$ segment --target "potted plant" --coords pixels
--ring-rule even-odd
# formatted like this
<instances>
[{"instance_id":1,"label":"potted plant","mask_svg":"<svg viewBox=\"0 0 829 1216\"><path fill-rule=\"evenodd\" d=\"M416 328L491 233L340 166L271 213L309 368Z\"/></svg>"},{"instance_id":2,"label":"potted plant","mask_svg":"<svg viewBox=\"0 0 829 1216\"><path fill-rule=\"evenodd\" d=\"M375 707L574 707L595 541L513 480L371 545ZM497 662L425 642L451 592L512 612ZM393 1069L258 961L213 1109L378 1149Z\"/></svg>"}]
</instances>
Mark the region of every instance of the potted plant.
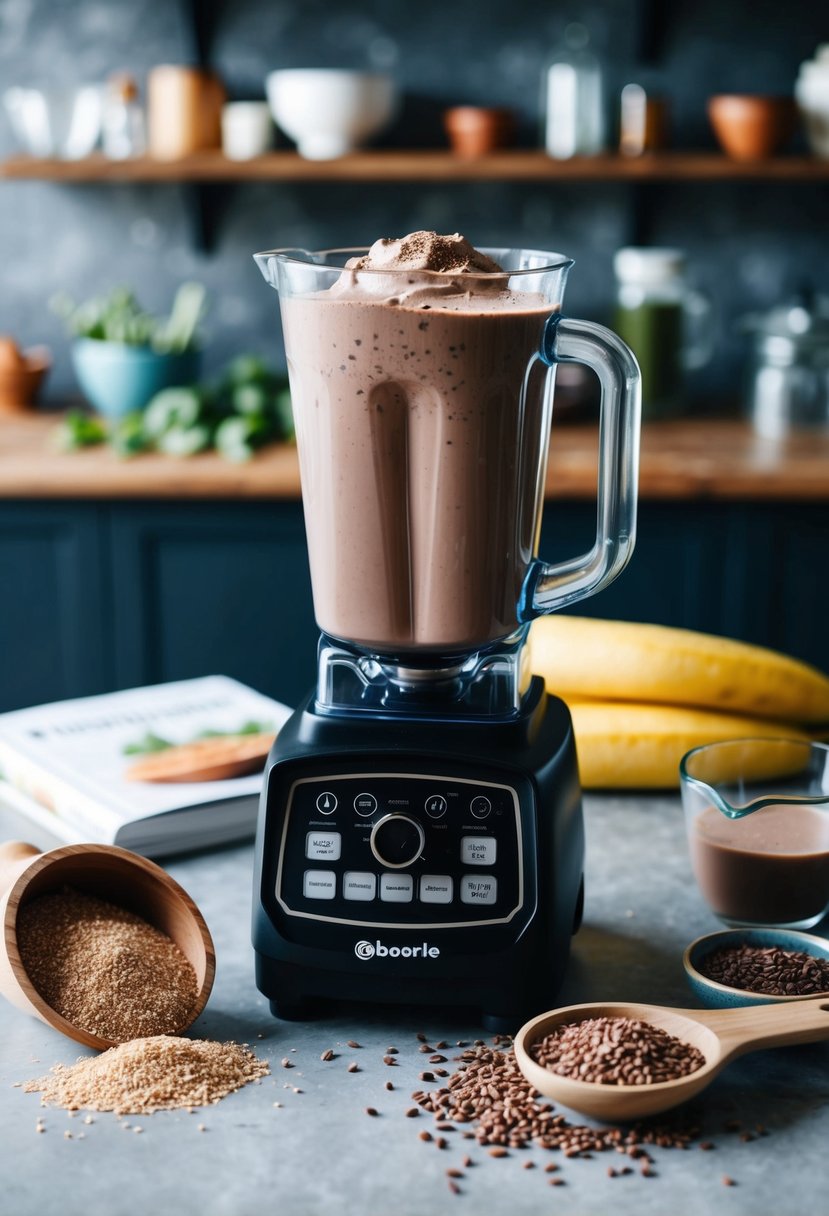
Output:
<instances>
[{"instance_id":1,"label":"potted plant","mask_svg":"<svg viewBox=\"0 0 829 1216\"><path fill-rule=\"evenodd\" d=\"M99 413L111 418L117 418L141 409L161 390L169 386L193 384L198 378L200 361L197 340L197 327L204 310L205 290L199 283L185 283L178 289L169 318L160 319L142 310L134 295L128 289L116 289L103 299L94 299L78 306L64 296L54 302L55 309L62 315L73 338L71 349L72 363L82 392Z\"/></svg>"}]
</instances>

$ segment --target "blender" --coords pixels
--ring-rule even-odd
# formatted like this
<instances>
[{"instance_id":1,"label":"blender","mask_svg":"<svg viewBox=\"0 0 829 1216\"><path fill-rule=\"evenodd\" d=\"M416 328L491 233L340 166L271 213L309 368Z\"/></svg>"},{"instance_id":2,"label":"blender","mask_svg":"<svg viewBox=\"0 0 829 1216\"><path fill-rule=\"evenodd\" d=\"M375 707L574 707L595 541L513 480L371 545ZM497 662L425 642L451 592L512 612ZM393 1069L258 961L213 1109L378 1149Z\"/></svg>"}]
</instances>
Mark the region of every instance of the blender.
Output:
<instances>
[{"instance_id":1,"label":"blender","mask_svg":"<svg viewBox=\"0 0 829 1216\"><path fill-rule=\"evenodd\" d=\"M316 687L282 728L267 762L257 831L253 923L257 984L277 1017L301 1019L327 998L472 1007L489 1030L506 1031L553 1001L582 911L584 834L573 731L568 710L531 671L527 636L531 619L596 593L616 577L630 558L635 538L640 392L636 358L618 337L600 325L560 315L570 258L524 248L476 250L469 270L373 263L370 251L284 249L255 255L264 277L279 293L296 429L316 622L321 629ZM553 401L555 366L580 361L596 371L601 387L596 540L589 552L551 566L537 558Z\"/></svg>"}]
</instances>

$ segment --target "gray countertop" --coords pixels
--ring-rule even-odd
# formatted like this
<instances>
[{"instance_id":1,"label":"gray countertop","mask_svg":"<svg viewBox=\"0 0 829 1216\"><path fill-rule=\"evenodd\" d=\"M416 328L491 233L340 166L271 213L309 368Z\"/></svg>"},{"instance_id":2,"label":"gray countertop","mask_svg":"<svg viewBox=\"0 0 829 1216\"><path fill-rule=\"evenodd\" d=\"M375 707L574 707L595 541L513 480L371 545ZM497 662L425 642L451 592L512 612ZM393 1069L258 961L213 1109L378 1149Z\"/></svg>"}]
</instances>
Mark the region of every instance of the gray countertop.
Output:
<instances>
[{"instance_id":1,"label":"gray countertop","mask_svg":"<svg viewBox=\"0 0 829 1216\"><path fill-rule=\"evenodd\" d=\"M608 1178L607 1168L622 1161L611 1153L575 1161L531 1147L498 1161L454 1130L443 1152L417 1138L432 1117L405 1118L423 1061L414 1034L423 1030L432 1040L483 1037L476 1025L423 1009L377 1010L352 1007L322 1021L296 1025L274 1021L253 983L249 925L251 846L171 861L168 868L200 904L216 941L218 977L207 1009L194 1028L196 1035L247 1041L273 1065L271 1076L194 1115L176 1111L140 1118L97 1114L90 1126L62 1111L42 1109L36 1094L26 1094L14 1084L76 1059L83 1049L7 1005L0 1007L0 1189L3 1212L13 1216L113 1216L156 1211L184 1216L318 1216L362 1215L431 1216L448 1209L525 1216L550 1209L574 1216L671 1212L678 1216L712 1212L783 1216L826 1211L826 1147L829 1135L829 1047L821 1045L755 1053L732 1064L695 1107L713 1152L653 1150L656 1177ZM586 922L577 938L561 1003L611 998L691 1005L681 966L682 949L693 937L719 927L695 889L686 855L678 797L586 797L588 849ZM521 1169L527 1159L559 1162L566 1185L552 1190L543 1169ZM445 1173L468 1153L473 1157L456 1197L450 1194ZM765 1125L770 1135L745 1142L723 1124ZM21 834L20 823L0 815L0 838ZM398 1067L386 1067L381 1058L390 1044L399 1047ZM339 1053L331 1063L319 1060L327 1046ZM349 1059L357 1058L362 1071L347 1074ZM297 1066L288 1072L279 1063L288 1054ZM35 1134L37 1116L44 1115L45 1134ZM365 1106L377 1107L379 1118L365 1117ZM352 1038L363 1044L359 1051L344 1046ZM723 1174L735 1179L735 1187L723 1186Z\"/></svg>"}]
</instances>

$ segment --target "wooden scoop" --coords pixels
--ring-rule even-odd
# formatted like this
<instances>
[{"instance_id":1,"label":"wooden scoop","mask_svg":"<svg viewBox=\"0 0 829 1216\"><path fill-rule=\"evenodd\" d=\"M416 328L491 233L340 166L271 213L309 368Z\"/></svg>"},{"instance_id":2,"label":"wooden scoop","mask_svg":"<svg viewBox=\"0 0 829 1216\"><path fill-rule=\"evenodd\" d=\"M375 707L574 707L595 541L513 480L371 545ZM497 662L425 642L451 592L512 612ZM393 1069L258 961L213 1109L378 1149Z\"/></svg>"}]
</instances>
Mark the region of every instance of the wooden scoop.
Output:
<instances>
[{"instance_id":1,"label":"wooden scoop","mask_svg":"<svg viewBox=\"0 0 829 1216\"><path fill-rule=\"evenodd\" d=\"M16 925L19 908L38 896L68 886L130 910L167 935L176 944L195 970L198 993L186 1026L191 1025L204 1008L212 987L215 971L215 955L211 936L200 911L187 894L161 867L146 859L119 847L91 844L66 845L43 853L23 841L0 844L0 923L3 927L0 942L0 991L11 1003L82 1044L104 1051L116 1043L71 1024L45 1002L33 985L23 965L17 943Z\"/></svg>"},{"instance_id":2,"label":"wooden scoop","mask_svg":"<svg viewBox=\"0 0 829 1216\"><path fill-rule=\"evenodd\" d=\"M820 1041L829 1038L829 998L823 997L788 1003L717 1010L678 1009L638 1003L620 1004L592 1003L570 1006L540 1015L523 1026L515 1038L514 1049L522 1074L540 1093L580 1113L608 1122L631 1120L663 1112L693 1098L708 1085L731 1060L753 1050ZM706 1063L696 1071L677 1080L638 1086L627 1086L580 1081L558 1075L534 1061L527 1052L531 1045L562 1025L602 1017L624 1017L649 1022L700 1050Z\"/></svg>"}]
</instances>

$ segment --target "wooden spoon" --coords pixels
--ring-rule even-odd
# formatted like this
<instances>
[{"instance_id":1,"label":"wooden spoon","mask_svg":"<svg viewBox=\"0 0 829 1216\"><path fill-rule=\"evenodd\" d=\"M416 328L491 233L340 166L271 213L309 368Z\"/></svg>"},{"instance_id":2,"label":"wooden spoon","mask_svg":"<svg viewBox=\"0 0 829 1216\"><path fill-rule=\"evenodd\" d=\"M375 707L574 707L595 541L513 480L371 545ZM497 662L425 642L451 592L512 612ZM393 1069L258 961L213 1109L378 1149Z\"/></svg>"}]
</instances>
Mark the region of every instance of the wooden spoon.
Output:
<instances>
[{"instance_id":1,"label":"wooden spoon","mask_svg":"<svg viewBox=\"0 0 829 1216\"><path fill-rule=\"evenodd\" d=\"M82 1044L102 1050L114 1046L115 1042L73 1025L47 1004L28 977L18 949L16 926L19 908L35 897L68 886L133 911L172 939L195 970L198 993L184 1031L203 1011L212 987L215 971L215 954L211 936L199 909L183 889L158 865L119 847L94 844L67 845L42 853L24 842L10 842L0 846L0 993L16 1006Z\"/></svg>"},{"instance_id":2,"label":"wooden spoon","mask_svg":"<svg viewBox=\"0 0 829 1216\"><path fill-rule=\"evenodd\" d=\"M757 1006L717 1010L677 1009L640 1003L592 1003L569 1006L540 1015L526 1023L515 1038L514 1049L522 1074L540 1093L580 1113L608 1122L631 1120L665 1111L691 1099L704 1089L733 1058L753 1050L820 1041L829 1038L829 1000L826 996L778 1005ZM536 1063L529 1055L529 1046L562 1025L602 1017L622 1017L646 1021L701 1050L706 1063L695 1072L676 1080L638 1086L586 1082L560 1076Z\"/></svg>"}]
</instances>

